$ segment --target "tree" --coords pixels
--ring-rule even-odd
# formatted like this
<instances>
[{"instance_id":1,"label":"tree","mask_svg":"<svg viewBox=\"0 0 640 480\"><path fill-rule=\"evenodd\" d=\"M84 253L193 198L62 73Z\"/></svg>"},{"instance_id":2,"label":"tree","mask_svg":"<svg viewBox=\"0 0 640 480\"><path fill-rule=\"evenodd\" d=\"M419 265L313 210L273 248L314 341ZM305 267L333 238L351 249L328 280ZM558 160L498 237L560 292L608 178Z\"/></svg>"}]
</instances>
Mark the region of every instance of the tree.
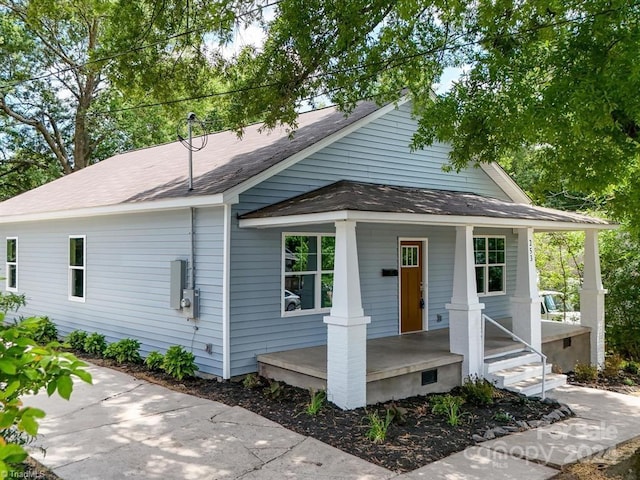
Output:
<instances>
[{"instance_id":1,"label":"tree","mask_svg":"<svg viewBox=\"0 0 640 480\"><path fill-rule=\"evenodd\" d=\"M621 218L632 216L640 204L640 193L632 180L638 175L640 118L640 64L636 58L640 45L640 4L627 0L537 0L516 3L511 0L468 2L461 0L358 0L347 2L328 0L284 0L277 3L275 18L267 26L267 39L262 49L246 49L234 62L229 78L240 90L231 103L237 128L247 115L265 112L267 124L295 123L296 109L308 98L325 95L348 111L358 99L372 98L382 102L397 100L404 92L412 98L419 125L412 147L421 148L437 140L452 142L451 165L459 169L470 163L495 161L525 148L534 150L552 176L565 179L568 190L600 195L611 201L611 211ZM463 67L466 72L451 90L434 100L431 87L440 77L445 67Z\"/></svg>"},{"instance_id":2,"label":"tree","mask_svg":"<svg viewBox=\"0 0 640 480\"><path fill-rule=\"evenodd\" d=\"M4 182L5 191L0 193L4 197L82 168L122 150L175 139L176 125L186 117L187 108L198 111L203 116L214 108L214 100L194 101L187 105L174 103L176 99L197 97L219 87L210 68L216 61L207 48L206 36L230 30L238 19L226 6L231 0L217 2L208 7L203 1L115 0L0 0L0 104L0 186ZM130 108L139 103L161 103L158 107L145 109L144 114Z\"/></svg>"}]
</instances>

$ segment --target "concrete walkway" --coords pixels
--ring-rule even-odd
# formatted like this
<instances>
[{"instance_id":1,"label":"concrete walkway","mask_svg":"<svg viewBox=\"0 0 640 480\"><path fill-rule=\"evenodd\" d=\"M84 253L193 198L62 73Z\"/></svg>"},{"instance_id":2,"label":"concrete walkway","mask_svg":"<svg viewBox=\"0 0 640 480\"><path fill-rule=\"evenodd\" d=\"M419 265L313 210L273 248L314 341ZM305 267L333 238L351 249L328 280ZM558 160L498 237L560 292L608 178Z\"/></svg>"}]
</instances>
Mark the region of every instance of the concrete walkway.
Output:
<instances>
[{"instance_id":1,"label":"concrete walkway","mask_svg":"<svg viewBox=\"0 0 640 480\"><path fill-rule=\"evenodd\" d=\"M288 478L333 480L342 479L372 480L385 479L507 479L532 480L552 478L562 465L605 451L640 435L640 398L570 386L554 391L553 396L572 407L579 417L544 428L511 435L476 446L406 474L399 475L312 439L290 431L247 410L172 391L113 370L92 366L93 386L77 381L70 401L65 401L56 395L50 398L43 394L27 399L26 404L41 408L48 413L40 428L40 437L36 445L46 448L46 456L35 447L31 454L64 479L118 479L133 478L156 479L277 479Z\"/></svg>"}]
</instances>

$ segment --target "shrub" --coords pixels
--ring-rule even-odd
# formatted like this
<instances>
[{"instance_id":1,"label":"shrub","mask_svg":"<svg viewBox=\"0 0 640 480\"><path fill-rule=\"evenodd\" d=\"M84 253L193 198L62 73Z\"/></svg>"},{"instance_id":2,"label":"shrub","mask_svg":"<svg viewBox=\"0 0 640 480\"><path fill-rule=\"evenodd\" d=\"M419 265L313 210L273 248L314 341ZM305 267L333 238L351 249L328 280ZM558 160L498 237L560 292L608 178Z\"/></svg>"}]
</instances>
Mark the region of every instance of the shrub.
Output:
<instances>
[{"instance_id":1,"label":"shrub","mask_svg":"<svg viewBox=\"0 0 640 480\"><path fill-rule=\"evenodd\" d=\"M84 331L80 330L74 330L67 335L66 339L66 343L68 343L71 348L78 351L84 351L84 345L88 334Z\"/></svg>"},{"instance_id":2,"label":"shrub","mask_svg":"<svg viewBox=\"0 0 640 480\"><path fill-rule=\"evenodd\" d=\"M147 356L144 362L148 370L154 371L158 371L162 370L162 366L164 361L164 356L160 352L156 351L151 351Z\"/></svg>"},{"instance_id":3,"label":"shrub","mask_svg":"<svg viewBox=\"0 0 640 480\"><path fill-rule=\"evenodd\" d=\"M250 373L245 376L242 382L244 388L250 389L254 389L260 387L261 385L261 381L260 376L255 373Z\"/></svg>"},{"instance_id":4,"label":"shrub","mask_svg":"<svg viewBox=\"0 0 640 480\"><path fill-rule=\"evenodd\" d=\"M514 420L514 417L510 413L502 411L501 411L494 413L493 419L501 423L508 423Z\"/></svg>"},{"instance_id":5,"label":"shrub","mask_svg":"<svg viewBox=\"0 0 640 480\"><path fill-rule=\"evenodd\" d=\"M615 353L606 356L605 361L603 372L605 376L609 377L613 377L617 376L622 368L624 362L622 358L619 354Z\"/></svg>"},{"instance_id":6,"label":"shrub","mask_svg":"<svg viewBox=\"0 0 640 480\"><path fill-rule=\"evenodd\" d=\"M36 343L41 344L47 344L58 340L58 333L56 325L46 316L41 317L37 317L39 321L33 335L33 339Z\"/></svg>"},{"instance_id":7,"label":"shrub","mask_svg":"<svg viewBox=\"0 0 640 480\"><path fill-rule=\"evenodd\" d=\"M3 312L5 314L10 311L16 312L19 308L26 305L26 296L23 294L17 294L12 292L0 293L0 312Z\"/></svg>"},{"instance_id":8,"label":"shrub","mask_svg":"<svg viewBox=\"0 0 640 480\"><path fill-rule=\"evenodd\" d=\"M141 363L141 357L139 353L140 346L140 342L134 339L126 338L110 344L105 349L104 354L105 358L113 358L118 364L127 363Z\"/></svg>"},{"instance_id":9,"label":"shrub","mask_svg":"<svg viewBox=\"0 0 640 480\"><path fill-rule=\"evenodd\" d=\"M101 357L106 349L107 344L104 335L95 332L88 335L85 340L84 345L84 352L95 355Z\"/></svg>"},{"instance_id":10,"label":"shrub","mask_svg":"<svg viewBox=\"0 0 640 480\"><path fill-rule=\"evenodd\" d=\"M186 376L193 376L198 369L197 365L195 363L195 358L194 354L185 350L180 346L175 345L169 348L164 356L162 367L164 371L176 379L181 380Z\"/></svg>"},{"instance_id":11,"label":"shrub","mask_svg":"<svg viewBox=\"0 0 640 480\"><path fill-rule=\"evenodd\" d=\"M367 432L367 437L375 443L381 443L385 441L387 434L388 428L393 419L393 414L387 409L385 418L383 419L379 416L377 412L368 413L366 419L369 424L369 428Z\"/></svg>"},{"instance_id":12,"label":"shrub","mask_svg":"<svg viewBox=\"0 0 640 480\"><path fill-rule=\"evenodd\" d=\"M277 400L281 398L283 394L284 390L281 383L277 381L270 380L268 386L264 390L264 395L273 400Z\"/></svg>"},{"instance_id":13,"label":"shrub","mask_svg":"<svg viewBox=\"0 0 640 480\"><path fill-rule=\"evenodd\" d=\"M465 401L463 397L447 394L445 395L441 395L434 397L433 402L432 413L443 415L447 416L447 423L452 426L458 425L461 419L464 414L460 410L462 405Z\"/></svg>"},{"instance_id":14,"label":"shrub","mask_svg":"<svg viewBox=\"0 0 640 480\"><path fill-rule=\"evenodd\" d=\"M464 384L462 385L461 390L462 395L466 402L479 406L492 404L495 390L495 386L487 380L475 375L465 378Z\"/></svg>"},{"instance_id":15,"label":"shrub","mask_svg":"<svg viewBox=\"0 0 640 480\"><path fill-rule=\"evenodd\" d=\"M631 361L627 361L624 366L623 370L627 373L634 375L636 375L640 372L640 368L637 362Z\"/></svg>"},{"instance_id":16,"label":"shrub","mask_svg":"<svg viewBox=\"0 0 640 480\"><path fill-rule=\"evenodd\" d=\"M598 376L598 371L597 366L586 363L581 363L577 362L574 368L574 374L576 382L586 383L593 382L597 380Z\"/></svg>"},{"instance_id":17,"label":"shrub","mask_svg":"<svg viewBox=\"0 0 640 480\"><path fill-rule=\"evenodd\" d=\"M325 403L326 399L326 395L325 391L321 390L316 391L310 390L310 399L306 407L305 412L309 415L316 415L323 407Z\"/></svg>"}]
</instances>

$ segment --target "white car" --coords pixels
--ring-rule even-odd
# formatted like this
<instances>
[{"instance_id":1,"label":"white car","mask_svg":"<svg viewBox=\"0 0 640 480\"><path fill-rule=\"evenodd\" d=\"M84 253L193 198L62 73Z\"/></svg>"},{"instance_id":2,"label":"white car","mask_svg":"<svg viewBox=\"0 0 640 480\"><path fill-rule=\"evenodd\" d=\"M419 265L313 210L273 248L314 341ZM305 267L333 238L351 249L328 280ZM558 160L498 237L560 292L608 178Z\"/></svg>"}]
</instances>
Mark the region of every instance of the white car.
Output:
<instances>
[{"instance_id":1,"label":"white car","mask_svg":"<svg viewBox=\"0 0 640 480\"><path fill-rule=\"evenodd\" d=\"M572 311L571 307L564 301L564 296L561 292L546 290L538 292L541 298L541 318L544 320L550 320L574 324L580 324L580 312Z\"/></svg>"}]
</instances>

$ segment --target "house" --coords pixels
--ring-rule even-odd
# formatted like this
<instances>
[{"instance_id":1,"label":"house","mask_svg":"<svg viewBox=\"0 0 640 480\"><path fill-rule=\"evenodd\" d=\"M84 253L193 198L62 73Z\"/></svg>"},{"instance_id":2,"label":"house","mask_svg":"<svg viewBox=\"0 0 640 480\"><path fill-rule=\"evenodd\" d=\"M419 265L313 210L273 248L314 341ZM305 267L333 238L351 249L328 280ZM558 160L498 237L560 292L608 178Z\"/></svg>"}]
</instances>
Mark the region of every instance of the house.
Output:
<instances>
[{"instance_id":1,"label":"house","mask_svg":"<svg viewBox=\"0 0 640 480\"><path fill-rule=\"evenodd\" d=\"M496 163L456 172L443 171L449 148L441 143L417 152L408 148L416 126L408 100L395 105L378 106L364 101L348 117L331 107L302 114L293 138L286 129L265 133L257 125L248 127L241 141L230 131L210 135L207 148L193 154L193 190L188 189L188 151L178 142L124 153L0 203L0 230L6 239L5 290L26 293L28 304L19 314L47 314L64 334L75 329L105 333L108 342L127 337L140 339L143 354L178 344L193 350L201 373L227 379L258 370L298 384L326 386L331 401L344 408L459 384L466 375L490 375L539 360L535 354L513 351L548 348L550 360L573 363L580 355L595 363L603 363L603 289L600 277L597 231L611 227L605 220L535 206ZM541 324L532 239L536 231L585 230L586 242L581 326L564 326L561 332ZM523 343L507 336L493 320L509 326ZM367 362L392 362L394 366L374 372Z\"/></svg>"}]
</instances>

